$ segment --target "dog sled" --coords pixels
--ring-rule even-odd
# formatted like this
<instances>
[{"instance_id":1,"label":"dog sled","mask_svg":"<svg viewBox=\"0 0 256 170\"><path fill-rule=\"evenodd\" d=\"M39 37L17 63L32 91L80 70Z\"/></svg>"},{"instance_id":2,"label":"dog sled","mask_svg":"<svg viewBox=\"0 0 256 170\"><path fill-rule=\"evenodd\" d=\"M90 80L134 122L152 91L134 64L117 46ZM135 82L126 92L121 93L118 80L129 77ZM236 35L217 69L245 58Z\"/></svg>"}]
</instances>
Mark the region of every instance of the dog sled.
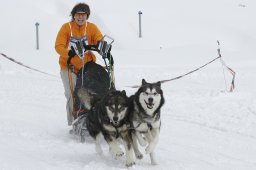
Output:
<instances>
[{"instance_id":1,"label":"dog sled","mask_svg":"<svg viewBox=\"0 0 256 170\"><path fill-rule=\"evenodd\" d=\"M81 69L77 73L76 85L75 88L71 87L72 91L73 103L73 114L74 120L72 124L72 129L70 133L79 138L80 142L84 142L89 135L87 130L85 121L89 110L82 104L77 94L79 89L83 88L90 89L91 92L93 92L94 98L99 100L111 89L115 89L114 78L113 62L113 58L110 53L113 41L115 40L110 37L105 35L101 41L96 45L86 45L83 40L77 39L71 41L71 45L74 49L77 55L81 58L84 64L84 54L88 51L95 51L99 53L102 57L104 61L105 66L102 66L92 61L85 63ZM67 62L69 71L70 74L72 67L70 64L71 58L69 57ZM69 75L69 80L72 81L71 75Z\"/></svg>"}]
</instances>

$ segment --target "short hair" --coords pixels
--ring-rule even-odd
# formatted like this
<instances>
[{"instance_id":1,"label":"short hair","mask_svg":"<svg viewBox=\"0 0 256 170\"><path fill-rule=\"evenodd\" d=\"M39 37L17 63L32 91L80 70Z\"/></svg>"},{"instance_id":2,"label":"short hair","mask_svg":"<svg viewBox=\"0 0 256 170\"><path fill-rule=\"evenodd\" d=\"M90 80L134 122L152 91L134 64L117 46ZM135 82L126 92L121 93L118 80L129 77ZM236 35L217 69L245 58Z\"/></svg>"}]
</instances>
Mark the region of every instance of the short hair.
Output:
<instances>
[{"instance_id":1,"label":"short hair","mask_svg":"<svg viewBox=\"0 0 256 170\"><path fill-rule=\"evenodd\" d=\"M87 14L87 20L89 18L90 14L90 9L89 5L88 5L85 3L79 3L75 5L72 10L70 15L72 16L72 20L73 20L76 13L79 12L83 12Z\"/></svg>"}]
</instances>

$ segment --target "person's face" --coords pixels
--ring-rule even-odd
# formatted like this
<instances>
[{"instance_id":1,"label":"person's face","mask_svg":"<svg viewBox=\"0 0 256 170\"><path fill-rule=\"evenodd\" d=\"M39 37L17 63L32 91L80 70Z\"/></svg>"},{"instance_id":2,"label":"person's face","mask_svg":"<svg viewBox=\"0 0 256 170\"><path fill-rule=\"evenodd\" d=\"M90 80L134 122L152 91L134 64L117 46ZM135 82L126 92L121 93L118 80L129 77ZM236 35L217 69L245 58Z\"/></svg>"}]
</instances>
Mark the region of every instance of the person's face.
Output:
<instances>
[{"instance_id":1,"label":"person's face","mask_svg":"<svg viewBox=\"0 0 256 170\"><path fill-rule=\"evenodd\" d=\"M84 25L86 22L87 18L87 14L85 13L75 13L74 18L75 22L80 26Z\"/></svg>"}]
</instances>

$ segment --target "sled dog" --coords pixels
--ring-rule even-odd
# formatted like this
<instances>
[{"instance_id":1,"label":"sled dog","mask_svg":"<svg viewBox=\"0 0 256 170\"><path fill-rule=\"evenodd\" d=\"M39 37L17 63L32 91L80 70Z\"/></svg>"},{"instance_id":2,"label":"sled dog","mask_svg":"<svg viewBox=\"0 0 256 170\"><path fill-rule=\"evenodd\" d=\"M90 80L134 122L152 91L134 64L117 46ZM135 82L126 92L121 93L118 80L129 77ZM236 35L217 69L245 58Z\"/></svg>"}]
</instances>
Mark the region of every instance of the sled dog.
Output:
<instances>
[{"instance_id":1,"label":"sled dog","mask_svg":"<svg viewBox=\"0 0 256 170\"><path fill-rule=\"evenodd\" d=\"M143 156L138 148L137 140L141 146L147 146L145 150L146 154L150 154L151 164L153 165L157 164L154 154L154 150L158 141L159 137L160 127L161 123L160 116L160 110L164 103L163 91L162 91L160 82L154 83L147 83L143 78L141 86L135 94L130 97L130 114L129 119L131 124L132 134L132 138L134 151L137 159L142 159Z\"/></svg>"},{"instance_id":2,"label":"sled dog","mask_svg":"<svg viewBox=\"0 0 256 170\"><path fill-rule=\"evenodd\" d=\"M73 126L72 133L79 138L82 143L83 143L88 139L87 136L89 136L88 132L86 128L86 120L88 107L82 105L79 97L78 96L78 90L82 88L84 88L90 91L93 96L93 97L90 102L93 103L99 99L103 98L109 91L110 83L110 78L107 71L100 65L92 61L86 63L83 68L78 71L77 76L76 86L74 92L75 102L74 107L75 113L74 115L75 119L72 124ZM111 86L112 89L115 89L113 83Z\"/></svg>"},{"instance_id":3,"label":"sled dog","mask_svg":"<svg viewBox=\"0 0 256 170\"><path fill-rule=\"evenodd\" d=\"M83 88L78 90L78 96L83 104L89 111L86 120L86 126L90 134L95 140L96 147L96 151L101 155L102 151L100 144L101 133L108 144L115 157L121 157L124 153L119 146L117 140L119 136L123 139L124 145L126 152L126 166L131 166L134 164L133 155L132 140L131 135L128 130L129 122L128 108L129 104L129 99L127 96L125 91L110 91L102 98L95 101L94 92L88 89Z\"/></svg>"}]
</instances>

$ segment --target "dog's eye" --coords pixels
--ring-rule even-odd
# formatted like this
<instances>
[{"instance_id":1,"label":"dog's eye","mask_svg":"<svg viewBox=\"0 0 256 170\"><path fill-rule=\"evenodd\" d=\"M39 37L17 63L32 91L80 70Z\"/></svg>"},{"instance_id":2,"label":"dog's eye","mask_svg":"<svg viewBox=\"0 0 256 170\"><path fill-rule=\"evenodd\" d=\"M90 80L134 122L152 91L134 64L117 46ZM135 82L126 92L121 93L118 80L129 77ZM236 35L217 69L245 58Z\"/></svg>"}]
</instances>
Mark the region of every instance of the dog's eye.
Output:
<instances>
[{"instance_id":1,"label":"dog's eye","mask_svg":"<svg viewBox=\"0 0 256 170\"><path fill-rule=\"evenodd\" d=\"M148 92L144 92L146 96L147 95L150 94Z\"/></svg>"},{"instance_id":2,"label":"dog's eye","mask_svg":"<svg viewBox=\"0 0 256 170\"><path fill-rule=\"evenodd\" d=\"M120 112L124 110L126 108L121 106L118 108Z\"/></svg>"},{"instance_id":3,"label":"dog's eye","mask_svg":"<svg viewBox=\"0 0 256 170\"><path fill-rule=\"evenodd\" d=\"M158 94L156 92L152 94L154 95L154 96Z\"/></svg>"}]
</instances>

